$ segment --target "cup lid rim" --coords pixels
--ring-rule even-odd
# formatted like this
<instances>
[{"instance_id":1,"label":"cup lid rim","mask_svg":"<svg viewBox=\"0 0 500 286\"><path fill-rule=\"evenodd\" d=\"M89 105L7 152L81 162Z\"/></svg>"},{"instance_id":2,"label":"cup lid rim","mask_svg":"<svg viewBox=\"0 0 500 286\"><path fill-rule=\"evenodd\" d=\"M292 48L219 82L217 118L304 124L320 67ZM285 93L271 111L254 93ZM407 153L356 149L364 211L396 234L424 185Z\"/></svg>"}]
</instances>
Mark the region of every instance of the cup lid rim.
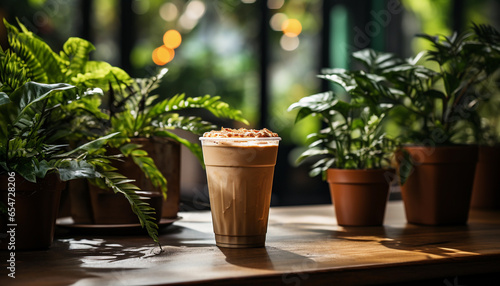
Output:
<instances>
[{"instance_id":1,"label":"cup lid rim","mask_svg":"<svg viewBox=\"0 0 500 286\"><path fill-rule=\"evenodd\" d=\"M228 140L239 141L255 141L253 140L262 141L276 141L276 140L280 141L283 139L280 137L199 137L200 142L201 141L206 140L225 140L230 141Z\"/></svg>"}]
</instances>

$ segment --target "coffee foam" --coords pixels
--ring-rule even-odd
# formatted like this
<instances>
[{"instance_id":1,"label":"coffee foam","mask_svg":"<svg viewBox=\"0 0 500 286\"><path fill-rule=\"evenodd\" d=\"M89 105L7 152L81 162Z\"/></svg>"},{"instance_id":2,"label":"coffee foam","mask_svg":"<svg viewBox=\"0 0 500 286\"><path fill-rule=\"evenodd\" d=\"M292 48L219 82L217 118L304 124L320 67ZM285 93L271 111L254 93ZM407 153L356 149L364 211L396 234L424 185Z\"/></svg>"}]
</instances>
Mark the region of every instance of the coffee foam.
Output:
<instances>
[{"instance_id":1,"label":"coffee foam","mask_svg":"<svg viewBox=\"0 0 500 286\"><path fill-rule=\"evenodd\" d=\"M281 138L275 133L265 128L261 130L249 129L241 128L239 129L223 128L220 130L215 130L204 133L204 136L200 138L203 146L216 146L239 147L256 147L277 146Z\"/></svg>"},{"instance_id":2,"label":"coffee foam","mask_svg":"<svg viewBox=\"0 0 500 286\"><path fill-rule=\"evenodd\" d=\"M230 138L259 138L278 137L278 134L271 131L266 128L260 130L241 128L237 129L227 128L221 128L221 130L213 130L209 132L204 133L203 137Z\"/></svg>"},{"instance_id":3,"label":"coffee foam","mask_svg":"<svg viewBox=\"0 0 500 286\"><path fill-rule=\"evenodd\" d=\"M205 137L200 138L201 142L202 140L202 145L206 146L237 147L259 147L274 146L278 146L281 138L277 137L257 138L239 138L235 137L229 138Z\"/></svg>"}]
</instances>

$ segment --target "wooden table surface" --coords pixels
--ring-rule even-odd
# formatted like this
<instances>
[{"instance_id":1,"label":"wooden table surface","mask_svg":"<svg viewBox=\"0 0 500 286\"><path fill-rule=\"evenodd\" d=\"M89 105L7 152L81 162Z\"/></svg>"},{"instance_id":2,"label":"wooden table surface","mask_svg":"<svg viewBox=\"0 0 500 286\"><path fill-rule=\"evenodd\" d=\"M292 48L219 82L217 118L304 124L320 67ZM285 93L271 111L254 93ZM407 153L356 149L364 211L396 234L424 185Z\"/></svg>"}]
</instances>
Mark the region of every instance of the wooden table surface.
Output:
<instances>
[{"instance_id":1,"label":"wooden table surface","mask_svg":"<svg viewBox=\"0 0 500 286\"><path fill-rule=\"evenodd\" d=\"M340 227L336 223L333 207L329 205L293 207L277 207L271 209L266 247L249 249L226 249L216 247L212 230L210 213L206 211L180 213L181 219L165 229L160 237L163 253L157 254L158 250L147 236L134 234L125 235L86 233L75 234L74 230L59 229L58 236L51 249L42 251L16 252L16 279L7 277L6 262L8 252L0 252L0 285L162 285L166 284L269 285L353 285L384 284L435 278L441 285L463 285L459 279L465 276L479 277L488 274L500 281L500 211L471 211L468 226L431 227L406 224L402 202L389 202L384 227Z\"/></svg>"}]
</instances>

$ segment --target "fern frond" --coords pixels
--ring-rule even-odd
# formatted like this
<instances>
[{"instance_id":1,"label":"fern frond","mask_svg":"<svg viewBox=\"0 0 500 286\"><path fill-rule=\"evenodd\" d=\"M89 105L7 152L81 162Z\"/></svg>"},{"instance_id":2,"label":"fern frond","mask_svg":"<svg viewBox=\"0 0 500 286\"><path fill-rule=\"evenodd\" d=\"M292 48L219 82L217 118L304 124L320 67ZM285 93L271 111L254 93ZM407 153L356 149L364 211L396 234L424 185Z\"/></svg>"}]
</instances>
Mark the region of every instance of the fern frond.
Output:
<instances>
[{"instance_id":1,"label":"fern frond","mask_svg":"<svg viewBox=\"0 0 500 286\"><path fill-rule=\"evenodd\" d=\"M100 165L96 165L96 171L99 179L109 188L115 193L122 193L129 202L134 213L138 216L140 223L143 228L145 227L149 235L155 242L159 244L158 235L158 225L154 222L155 218L153 216L155 213L153 208L147 203L141 200L140 199L136 192L140 189L132 184L130 184L128 178L118 173L102 169Z\"/></svg>"},{"instance_id":2,"label":"fern frond","mask_svg":"<svg viewBox=\"0 0 500 286\"><path fill-rule=\"evenodd\" d=\"M214 96L206 95L202 97L185 97L185 94L176 95L162 103L162 107L165 108L160 112L165 112L182 110L187 109L200 108L205 109L209 111L217 117L230 119L239 121L248 125L248 121L242 117L241 111L233 108L225 102L221 101L219 96ZM158 110L154 110L153 116L154 115L161 111L159 105Z\"/></svg>"},{"instance_id":3,"label":"fern frond","mask_svg":"<svg viewBox=\"0 0 500 286\"><path fill-rule=\"evenodd\" d=\"M498 46L500 42L500 32L493 27L494 26L483 24L475 24L474 22L472 29L473 30L480 41L487 43L491 45L495 45Z\"/></svg>"},{"instance_id":4,"label":"fern frond","mask_svg":"<svg viewBox=\"0 0 500 286\"><path fill-rule=\"evenodd\" d=\"M154 121L150 124L161 130L164 129L178 129L185 130L197 135L201 135L205 132L207 132L216 128L216 125L206 121L199 117L192 116L188 117L181 116L176 113L169 113L164 116L158 121Z\"/></svg>"},{"instance_id":5,"label":"fern frond","mask_svg":"<svg viewBox=\"0 0 500 286\"><path fill-rule=\"evenodd\" d=\"M21 32L14 26L4 20L5 27L7 27L9 43L12 49L23 61L30 72L30 76L33 81L47 83L51 83L64 82L59 66L59 58L46 43L31 33L18 21L19 25L24 32Z\"/></svg>"},{"instance_id":6,"label":"fern frond","mask_svg":"<svg viewBox=\"0 0 500 286\"><path fill-rule=\"evenodd\" d=\"M5 92L10 94L15 90L23 85L30 80L29 72L22 60L14 53L9 50L4 52L0 47L0 91Z\"/></svg>"},{"instance_id":7,"label":"fern frond","mask_svg":"<svg viewBox=\"0 0 500 286\"><path fill-rule=\"evenodd\" d=\"M136 165L140 168L148 179L150 179L152 184L156 187L160 187L162 191L165 200L167 196L167 180L159 170L156 165L153 159L149 156L147 152L141 149L140 150L140 145L130 143L130 144L121 145L120 150L125 157L131 157Z\"/></svg>"},{"instance_id":8,"label":"fern frond","mask_svg":"<svg viewBox=\"0 0 500 286\"><path fill-rule=\"evenodd\" d=\"M66 78L70 79L74 76L83 71L89 59L89 53L96 49L91 43L83 39L72 37L67 40L63 46L63 51L60 52L60 57L64 64L62 68L62 72L65 73Z\"/></svg>"}]
</instances>

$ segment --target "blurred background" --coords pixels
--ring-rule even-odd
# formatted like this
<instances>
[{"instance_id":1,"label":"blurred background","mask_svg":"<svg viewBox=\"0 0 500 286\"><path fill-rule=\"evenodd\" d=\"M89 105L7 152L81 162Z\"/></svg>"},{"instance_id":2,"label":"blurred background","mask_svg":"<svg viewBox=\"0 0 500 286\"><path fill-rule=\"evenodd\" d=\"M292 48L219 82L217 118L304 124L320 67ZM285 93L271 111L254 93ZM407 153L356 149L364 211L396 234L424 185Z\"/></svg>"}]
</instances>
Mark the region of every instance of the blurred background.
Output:
<instances>
[{"instance_id":1,"label":"blurred background","mask_svg":"<svg viewBox=\"0 0 500 286\"><path fill-rule=\"evenodd\" d=\"M454 31L462 31L473 23L488 23L500 29L500 2L495 0L246 0L0 0L0 17L14 24L16 17L34 33L46 41L54 51L59 51L68 37L80 37L91 41L97 48L91 57L122 68L134 77L153 76L162 66L170 69L158 92L164 98L183 92L192 97L208 94L221 96L224 101L241 110L250 123L250 128L266 127L278 133L282 137L275 174L272 202L272 206L327 203L331 202L327 184L319 178L310 178L308 174L309 166L295 166L294 161L306 142L306 135L320 127L313 117L294 126L295 112L287 112L288 106L305 96L328 90L328 86L316 77L323 68L332 67L351 68L350 53L370 47L380 51L392 52L402 57L409 57L428 47L425 42L414 37L418 33L450 35ZM181 210L207 209L208 201L205 174L194 157L184 148L181 175L182 201ZM178 31L182 40L177 47L169 49L162 45L165 32ZM2 22L0 26L0 45L7 48L6 32ZM227 127L239 127L230 122L216 122ZM196 142L198 137L188 134L181 134Z\"/></svg>"}]
</instances>

